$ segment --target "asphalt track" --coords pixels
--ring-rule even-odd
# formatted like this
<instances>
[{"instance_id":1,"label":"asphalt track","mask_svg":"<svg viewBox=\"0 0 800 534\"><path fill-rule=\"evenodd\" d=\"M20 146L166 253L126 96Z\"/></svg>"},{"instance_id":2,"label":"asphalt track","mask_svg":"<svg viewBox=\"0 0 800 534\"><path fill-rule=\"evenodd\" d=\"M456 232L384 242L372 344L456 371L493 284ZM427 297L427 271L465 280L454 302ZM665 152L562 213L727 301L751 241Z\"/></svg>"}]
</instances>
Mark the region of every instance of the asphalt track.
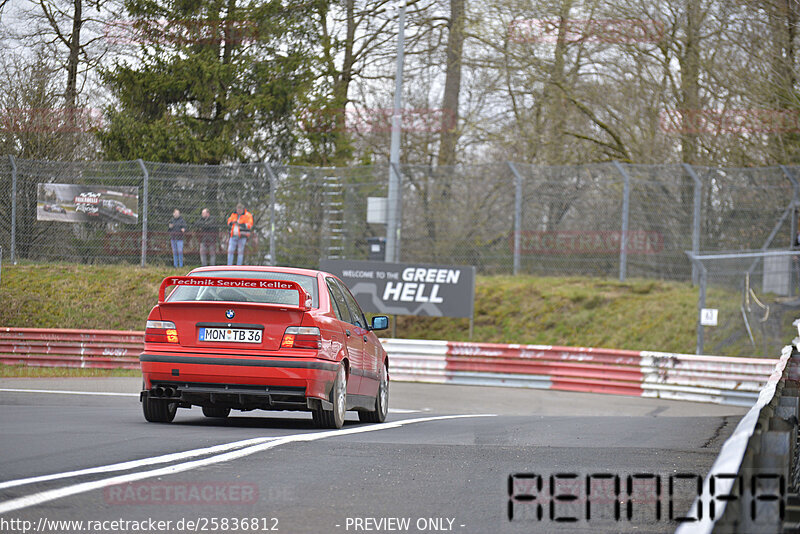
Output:
<instances>
[{"instance_id":1,"label":"asphalt track","mask_svg":"<svg viewBox=\"0 0 800 534\"><path fill-rule=\"evenodd\" d=\"M686 514L694 496L694 481L677 475L705 475L722 444L746 410L742 408L673 401L549 391L400 383L391 383L391 411L386 425L363 425L351 413L342 431L318 431L305 413L237 412L226 420L207 420L198 409L180 410L173 424L145 423L138 400L139 379L0 379L0 532L117 532L457 532L461 533L586 532L674 532L677 522L668 518ZM655 496L655 476L634 478L631 498L625 493L628 474L660 476L661 493ZM551 474L556 476L554 494L576 494L575 501L556 501L548 495ZM509 519L509 475L513 478L513 519ZM58 524L54 521L83 521L82 526ZM590 490L585 489L586 475L595 475ZM613 502L620 502L621 517L617 522ZM630 521L625 516L628 504L633 508ZM613 489L616 475L621 489ZM575 522L556 521L573 516ZM669 479L675 484L669 496Z\"/></svg>"}]
</instances>

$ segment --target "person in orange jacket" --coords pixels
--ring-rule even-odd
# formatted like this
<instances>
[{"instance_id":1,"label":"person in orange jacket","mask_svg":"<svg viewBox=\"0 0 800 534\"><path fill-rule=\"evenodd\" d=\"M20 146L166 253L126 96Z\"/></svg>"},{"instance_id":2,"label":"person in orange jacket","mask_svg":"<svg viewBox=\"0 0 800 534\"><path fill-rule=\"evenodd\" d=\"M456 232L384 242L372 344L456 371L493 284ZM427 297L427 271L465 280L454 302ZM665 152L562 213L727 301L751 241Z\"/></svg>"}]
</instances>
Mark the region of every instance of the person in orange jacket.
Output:
<instances>
[{"instance_id":1,"label":"person in orange jacket","mask_svg":"<svg viewBox=\"0 0 800 534\"><path fill-rule=\"evenodd\" d=\"M241 202L236 205L236 211L229 216L227 223L230 229L230 238L228 246L228 254L227 261L228 265L233 265L234 252L238 252L238 260L237 265L242 265L244 260L244 251L247 239L250 235L254 222L252 214L246 210L244 205Z\"/></svg>"}]
</instances>

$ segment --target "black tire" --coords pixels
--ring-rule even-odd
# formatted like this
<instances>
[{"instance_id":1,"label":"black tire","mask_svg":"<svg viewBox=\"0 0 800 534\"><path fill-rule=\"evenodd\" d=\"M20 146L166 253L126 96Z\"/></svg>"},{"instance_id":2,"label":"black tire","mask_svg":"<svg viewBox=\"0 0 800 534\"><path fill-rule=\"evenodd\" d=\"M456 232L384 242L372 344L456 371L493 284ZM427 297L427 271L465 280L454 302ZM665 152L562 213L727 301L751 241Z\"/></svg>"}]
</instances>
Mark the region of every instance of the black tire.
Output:
<instances>
[{"instance_id":1,"label":"black tire","mask_svg":"<svg viewBox=\"0 0 800 534\"><path fill-rule=\"evenodd\" d=\"M202 409L204 416L211 418L226 418L229 416L231 409L225 407L215 406L203 406Z\"/></svg>"},{"instance_id":2,"label":"black tire","mask_svg":"<svg viewBox=\"0 0 800 534\"><path fill-rule=\"evenodd\" d=\"M177 411L178 403L157 399L150 399L148 394L145 394L142 401L142 405L144 417L148 422L165 423L172 422Z\"/></svg>"},{"instance_id":3,"label":"black tire","mask_svg":"<svg viewBox=\"0 0 800 534\"><path fill-rule=\"evenodd\" d=\"M389 391L388 373L385 366L382 367L378 392L375 401L375 409L371 411L359 411L359 421L366 423L383 423L388 413Z\"/></svg>"},{"instance_id":4,"label":"black tire","mask_svg":"<svg viewBox=\"0 0 800 534\"><path fill-rule=\"evenodd\" d=\"M325 410L323 407L313 411L312 415L315 426L322 428L340 429L343 425L346 411L346 397L347 377L343 366L340 366L337 372L337 376L331 391L330 400L333 405L333 410Z\"/></svg>"}]
</instances>

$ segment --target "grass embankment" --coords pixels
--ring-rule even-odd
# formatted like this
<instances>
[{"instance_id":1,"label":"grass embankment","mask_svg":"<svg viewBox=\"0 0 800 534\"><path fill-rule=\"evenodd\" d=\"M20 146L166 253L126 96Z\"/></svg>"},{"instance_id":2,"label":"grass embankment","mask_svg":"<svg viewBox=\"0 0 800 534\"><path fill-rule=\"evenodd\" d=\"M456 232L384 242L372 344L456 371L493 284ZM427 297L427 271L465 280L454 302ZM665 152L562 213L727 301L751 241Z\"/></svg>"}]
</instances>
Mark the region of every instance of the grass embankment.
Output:
<instances>
[{"instance_id":1,"label":"grass embankment","mask_svg":"<svg viewBox=\"0 0 800 534\"><path fill-rule=\"evenodd\" d=\"M94 266L66 264L22 265L15 266L4 265L0 282L0 326L126 330L142 330L147 313L157 300L158 287L161 279L177 271L170 268L140 268L129 266L104 265ZM15 365L0 365L0 377L76 377L139 376L139 370L119 370L31 367Z\"/></svg>"},{"instance_id":2,"label":"grass embankment","mask_svg":"<svg viewBox=\"0 0 800 534\"><path fill-rule=\"evenodd\" d=\"M694 349L697 289L685 283L639 280L622 283L603 279L574 277L564 278L518 276L479 276L476 285L474 341L639 349L655 349L673 352L690 352ZM0 287L0 326L57 328L141 330L147 313L157 300L157 289L164 276L189 271L162 267L141 268L133 266L55 264L3 266ZM396 334L402 338L468 340L468 320L448 318L399 317Z\"/></svg>"},{"instance_id":3,"label":"grass embankment","mask_svg":"<svg viewBox=\"0 0 800 534\"><path fill-rule=\"evenodd\" d=\"M604 279L573 277L565 278L518 276L494 276L477 278L473 341L616 348L637 350L654 349L670 352L693 352L695 343L695 322L698 290L685 283L644 280L633 280L623 283ZM398 337L467 341L469 320L465 319L402 317L398 320Z\"/></svg>"},{"instance_id":4,"label":"grass embankment","mask_svg":"<svg viewBox=\"0 0 800 534\"><path fill-rule=\"evenodd\" d=\"M177 270L170 268L142 268L126 265L21 264L16 266L3 266L0 284L0 326L126 330L142 330L147 313L157 301L158 287L164 277L176 274Z\"/></svg>"}]
</instances>

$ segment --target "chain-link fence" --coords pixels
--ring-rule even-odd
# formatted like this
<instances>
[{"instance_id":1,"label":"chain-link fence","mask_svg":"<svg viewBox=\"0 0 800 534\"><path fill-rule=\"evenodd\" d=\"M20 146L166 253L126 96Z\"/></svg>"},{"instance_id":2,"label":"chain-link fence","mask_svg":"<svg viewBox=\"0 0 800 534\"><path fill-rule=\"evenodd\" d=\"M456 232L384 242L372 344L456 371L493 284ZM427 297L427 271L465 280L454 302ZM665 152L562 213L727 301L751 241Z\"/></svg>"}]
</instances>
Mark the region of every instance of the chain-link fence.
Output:
<instances>
[{"instance_id":1,"label":"chain-link fence","mask_svg":"<svg viewBox=\"0 0 800 534\"><path fill-rule=\"evenodd\" d=\"M508 163L444 167L401 165L399 261L476 265L479 273L521 273L696 280L697 273L684 252L715 251L790 247L796 226L797 168L772 167L743 169L695 168L684 165L631 165L614 163L553 167ZM198 224L202 208L207 208L217 223L217 264L226 262L228 228L225 221L240 200L254 216L255 229L246 247L246 263L316 267L321 258L368 259L368 239L386 236L386 224L366 223L368 198L387 196L389 165L324 168L270 165L261 163L219 166L167 164L137 161L64 163L0 157L0 240L5 260L116 262L166 264L172 261L167 222L178 208L189 225L184 248L186 266L200 264ZM100 197L95 213L86 212L89 194Z\"/></svg>"},{"instance_id":2,"label":"chain-link fence","mask_svg":"<svg viewBox=\"0 0 800 534\"><path fill-rule=\"evenodd\" d=\"M507 165L482 165L447 167L434 167L415 165L401 166L402 182L402 215L400 257L402 261L473 265L482 273L510 273L513 265L512 239L514 230L514 181Z\"/></svg>"},{"instance_id":3,"label":"chain-link fence","mask_svg":"<svg viewBox=\"0 0 800 534\"><path fill-rule=\"evenodd\" d=\"M800 251L777 250L695 255L695 261L700 271L699 279L698 328L697 352L724 355L758 355L772 358L794 334L793 321L797 318L800 302L796 295L800 276Z\"/></svg>"},{"instance_id":4,"label":"chain-link fence","mask_svg":"<svg viewBox=\"0 0 800 534\"><path fill-rule=\"evenodd\" d=\"M519 267L516 271L550 275L576 274L602 276L616 276L620 271L620 259L624 189L624 178L614 165L592 165L561 167L540 167L529 165L512 164L520 184L521 201L518 245ZM635 249L627 252L639 253Z\"/></svg>"},{"instance_id":5,"label":"chain-link fence","mask_svg":"<svg viewBox=\"0 0 800 534\"><path fill-rule=\"evenodd\" d=\"M796 177L800 168L777 167L741 169L661 165L598 164L552 167L507 162L496 164L444 166L400 165L398 261L474 265L483 274L583 275L618 278L635 277L691 281L699 285L707 308L718 310L718 325L698 328L699 340L706 353L775 355L791 329L791 321L799 308L800 264L794 257L769 252L794 248L800 191ZM245 263L317 267L321 258L372 259L369 243L387 235L387 224L366 221L370 197L387 198L390 165L326 168L272 165L264 163L215 166L141 162L51 162L0 157L0 244L3 261L63 261L93 263L170 264L173 260L168 224L176 208L189 225L183 241L186 268L200 264L201 210L208 209L214 222L212 232L217 265L226 263L229 228L225 222L240 200L254 216L254 230L245 247ZM755 255L729 255L729 251L757 251Z\"/></svg>"}]
</instances>

